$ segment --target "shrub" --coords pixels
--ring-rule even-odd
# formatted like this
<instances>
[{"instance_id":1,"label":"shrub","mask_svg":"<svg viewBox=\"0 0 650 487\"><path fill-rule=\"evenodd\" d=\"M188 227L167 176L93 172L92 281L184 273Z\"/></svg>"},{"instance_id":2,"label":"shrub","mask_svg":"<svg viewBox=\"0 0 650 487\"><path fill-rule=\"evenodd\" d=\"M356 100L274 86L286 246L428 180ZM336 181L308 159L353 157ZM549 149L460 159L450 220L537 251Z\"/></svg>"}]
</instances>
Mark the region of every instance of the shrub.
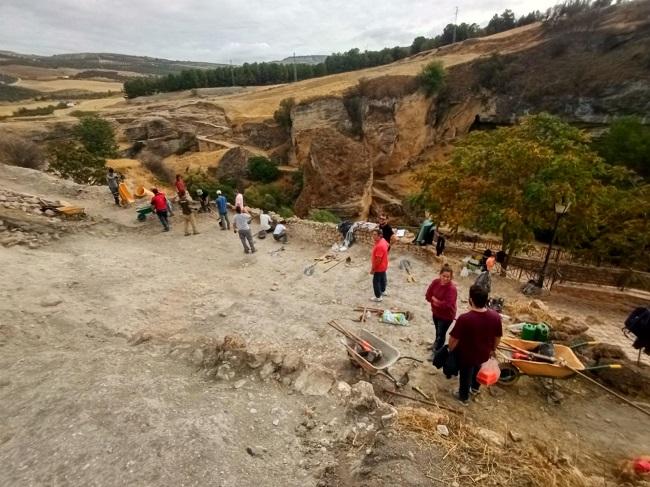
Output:
<instances>
[{"instance_id":1,"label":"shrub","mask_svg":"<svg viewBox=\"0 0 650 487\"><path fill-rule=\"evenodd\" d=\"M91 153L84 147L73 141L66 141L50 145L48 155L50 162L48 170L64 178L69 178L80 184L103 184L105 179L105 159L97 156Z\"/></svg>"},{"instance_id":2,"label":"shrub","mask_svg":"<svg viewBox=\"0 0 650 487\"><path fill-rule=\"evenodd\" d=\"M81 118L80 122L74 127L73 132L87 150L91 153L97 156L107 158L116 157L117 153L117 146L113 129L109 122L96 116L87 116Z\"/></svg>"},{"instance_id":3,"label":"shrub","mask_svg":"<svg viewBox=\"0 0 650 487\"><path fill-rule=\"evenodd\" d=\"M28 108L22 107L17 110L13 112L13 116L17 117L40 116L52 114L55 110L65 108L68 106L64 103L60 103L56 105L49 105L44 107Z\"/></svg>"},{"instance_id":4,"label":"shrub","mask_svg":"<svg viewBox=\"0 0 650 487\"><path fill-rule=\"evenodd\" d=\"M0 161L7 164L22 167L34 169L40 169L44 164L44 156L42 150L35 144L28 140L18 136L5 134L0 137Z\"/></svg>"},{"instance_id":5,"label":"shrub","mask_svg":"<svg viewBox=\"0 0 650 487\"><path fill-rule=\"evenodd\" d=\"M284 128L289 132L292 126L292 122L290 114L292 109L296 104L294 98L288 98L281 100L279 107L274 113L274 119L280 126Z\"/></svg>"},{"instance_id":6,"label":"shrub","mask_svg":"<svg viewBox=\"0 0 650 487\"><path fill-rule=\"evenodd\" d=\"M280 175L280 171L275 163L263 156L255 156L248 159L248 171L250 179L254 181L258 181L266 183L272 182L278 179Z\"/></svg>"},{"instance_id":7,"label":"shrub","mask_svg":"<svg viewBox=\"0 0 650 487\"><path fill-rule=\"evenodd\" d=\"M427 93L428 96L435 95L443 86L445 82L445 71L441 61L434 61L424 66L419 76L420 83Z\"/></svg>"},{"instance_id":8,"label":"shrub","mask_svg":"<svg viewBox=\"0 0 650 487\"><path fill-rule=\"evenodd\" d=\"M362 98L356 86L354 89L348 91L343 98L343 102L349 117L352 123L351 131L353 135L360 136L363 134L363 107Z\"/></svg>"},{"instance_id":9,"label":"shrub","mask_svg":"<svg viewBox=\"0 0 650 487\"><path fill-rule=\"evenodd\" d=\"M151 152L147 152L142 155L141 159L142 165L152 173L161 183L170 184L174 182L175 178L175 172L166 165L162 157Z\"/></svg>"},{"instance_id":10,"label":"shrub","mask_svg":"<svg viewBox=\"0 0 650 487\"><path fill-rule=\"evenodd\" d=\"M199 169L188 171L183 177L188 190L193 195L195 195L198 188L208 192L211 198L216 198L217 190L220 190L225 197L231 202L234 202L236 192L232 182L220 181L216 178L212 176L204 170Z\"/></svg>"},{"instance_id":11,"label":"shrub","mask_svg":"<svg viewBox=\"0 0 650 487\"><path fill-rule=\"evenodd\" d=\"M341 220L338 216L327 210L321 209L313 209L309 211L308 219L318 222L329 223L337 223L337 224L341 222Z\"/></svg>"},{"instance_id":12,"label":"shrub","mask_svg":"<svg viewBox=\"0 0 650 487\"><path fill-rule=\"evenodd\" d=\"M258 208L268 210L277 211L281 208L290 206L292 202L285 188L278 183L273 183L269 184L259 184L251 186L244 191L246 205L254 208Z\"/></svg>"},{"instance_id":13,"label":"shrub","mask_svg":"<svg viewBox=\"0 0 650 487\"><path fill-rule=\"evenodd\" d=\"M626 166L645 178L650 178L650 127L644 125L639 117L622 117L615 120L610 126L609 130L598 140L594 142L595 149L608 163Z\"/></svg>"},{"instance_id":14,"label":"shrub","mask_svg":"<svg viewBox=\"0 0 650 487\"><path fill-rule=\"evenodd\" d=\"M294 216L294 213L292 209L285 206L278 208L277 213L283 218L290 218Z\"/></svg>"}]
</instances>

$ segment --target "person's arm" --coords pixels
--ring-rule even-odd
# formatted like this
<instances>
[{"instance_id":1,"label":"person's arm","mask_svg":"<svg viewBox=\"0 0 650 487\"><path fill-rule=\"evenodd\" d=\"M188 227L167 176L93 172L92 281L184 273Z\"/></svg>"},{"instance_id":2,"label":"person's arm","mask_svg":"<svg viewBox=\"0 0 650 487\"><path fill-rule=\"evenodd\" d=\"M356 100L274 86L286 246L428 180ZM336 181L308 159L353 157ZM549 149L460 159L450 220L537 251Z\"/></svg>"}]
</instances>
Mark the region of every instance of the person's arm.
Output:
<instances>
[{"instance_id":1,"label":"person's arm","mask_svg":"<svg viewBox=\"0 0 650 487\"><path fill-rule=\"evenodd\" d=\"M437 299L433 302L442 310L447 310L452 311L455 307L457 299L457 291L455 287L450 282L450 288L443 299Z\"/></svg>"},{"instance_id":2,"label":"person's arm","mask_svg":"<svg viewBox=\"0 0 650 487\"><path fill-rule=\"evenodd\" d=\"M432 302L433 292L433 281L432 281L427 290L425 296L425 300L430 303Z\"/></svg>"},{"instance_id":3,"label":"person's arm","mask_svg":"<svg viewBox=\"0 0 650 487\"><path fill-rule=\"evenodd\" d=\"M451 330L449 337L449 350L452 351L457 347L460 342L462 338L462 333L464 325L463 316L461 315Z\"/></svg>"},{"instance_id":4,"label":"person's arm","mask_svg":"<svg viewBox=\"0 0 650 487\"><path fill-rule=\"evenodd\" d=\"M453 351L457 346L460 340L452 336L449 337L448 347L449 351Z\"/></svg>"}]
</instances>

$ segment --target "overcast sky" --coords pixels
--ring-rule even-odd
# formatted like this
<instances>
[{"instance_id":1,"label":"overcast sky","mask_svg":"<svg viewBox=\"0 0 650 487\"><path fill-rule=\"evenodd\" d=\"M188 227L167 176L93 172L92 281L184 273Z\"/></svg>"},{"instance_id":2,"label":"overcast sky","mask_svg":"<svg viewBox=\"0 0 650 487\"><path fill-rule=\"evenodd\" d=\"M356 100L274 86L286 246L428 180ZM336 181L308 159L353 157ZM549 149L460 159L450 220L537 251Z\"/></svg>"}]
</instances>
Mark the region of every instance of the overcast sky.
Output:
<instances>
[{"instance_id":1,"label":"overcast sky","mask_svg":"<svg viewBox=\"0 0 650 487\"><path fill-rule=\"evenodd\" d=\"M551 0L447 0L432 1L410 0L174 0L0 0L0 49L43 55L77 52L110 52L177 59L227 63L231 58L234 63L277 60L292 55L327 54L357 47L362 50L407 45L418 35L432 36L441 32L446 24L453 22L455 6L459 7L458 22L485 24L493 14L509 8L518 16L537 9L543 11L559 1Z\"/></svg>"}]
</instances>

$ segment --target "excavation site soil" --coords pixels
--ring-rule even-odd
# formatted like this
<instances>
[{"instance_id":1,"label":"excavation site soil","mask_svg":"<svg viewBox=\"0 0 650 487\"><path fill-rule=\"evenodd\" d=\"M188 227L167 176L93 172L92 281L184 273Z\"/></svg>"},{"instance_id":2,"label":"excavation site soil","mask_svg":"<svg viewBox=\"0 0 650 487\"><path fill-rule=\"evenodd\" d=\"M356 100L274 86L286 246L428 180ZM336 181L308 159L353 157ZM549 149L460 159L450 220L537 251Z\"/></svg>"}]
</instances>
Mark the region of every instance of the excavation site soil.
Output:
<instances>
[{"instance_id":1,"label":"excavation site soil","mask_svg":"<svg viewBox=\"0 0 650 487\"><path fill-rule=\"evenodd\" d=\"M136 222L134 208L115 208L105 188L84 188L37 172L4 166L0 174L4 189L61 200L87 208L88 219L70 223L62 234L39 248L19 246L0 247L4 274L0 288L0 410L1 485L217 485L221 486L512 485L622 485L619 463L650 450L649 417L578 378L550 383L525 377L512 387L494 387L478 395L467 409L457 404L449 394L458 379L448 380L429 361L433 330L424 291L440 265L395 252L389 271L389 294L382 306L408 310L414 315L409 326L386 325L372 316L360 325L355 307L370 306L369 247L354 244L345 255L351 258L328 271L321 265L309 276L303 270L330 247L293 237L285 246L269 238L256 241L257 253L245 255L235 233L220 230L212 213L198 217L199 235L184 237L178 215L172 218L172 232L162 233L158 220ZM619 330L630 307L644 303L643 298L595 291L558 290L535 304L518 292L519 283L495 277L493 292L524 313L555 313L567 321L586 323L592 336L618 336L630 358L637 358ZM354 331L362 326L423 364L402 359L392 371L396 377L407 371L411 382L396 391L422 399L418 389L441 407L418 403L386 393L396 387L380 375L370 378L352 366L336 332L326 324L333 319ZM466 309L470 278L457 278L460 311ZM402 256L411 259L414 282L396 265ZM628 397L640 404L648 403L648 391L635 390ZM447 259L458 270L461 262Z\"/></svg>"}]
</instances>

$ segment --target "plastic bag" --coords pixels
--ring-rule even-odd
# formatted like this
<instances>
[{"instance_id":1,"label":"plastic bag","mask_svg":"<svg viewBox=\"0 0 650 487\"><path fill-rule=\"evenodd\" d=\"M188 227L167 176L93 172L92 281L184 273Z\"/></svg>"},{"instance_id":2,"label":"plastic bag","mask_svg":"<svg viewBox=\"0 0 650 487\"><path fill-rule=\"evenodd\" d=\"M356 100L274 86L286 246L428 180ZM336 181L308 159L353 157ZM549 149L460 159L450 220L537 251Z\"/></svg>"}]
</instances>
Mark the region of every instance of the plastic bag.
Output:
<instances>
[{"instance_id":1,"label":"plastic bag","mask_svg":"<svg viewBox=\"0 0 650 487\"><path fill-rule=\"evenodd\" d=\"M481 384L486 386L490 386L496 384L500 377L500 368L498 363L495 358L491 358L482 364L480 369L477 375L477 381Z\"/></svg>"},{"instance_id":2,"label":"plastic bag","mask_svg":"<svg viewBox=\"0 0 650 487\"><path fill-rule=\"evenodd\" d=\"M384 310L382 317L382 321L386 323L399 325L404 326L408 326L408 321L403 313L394 313L388 310Z\"/></svg>"}]
</instances>

